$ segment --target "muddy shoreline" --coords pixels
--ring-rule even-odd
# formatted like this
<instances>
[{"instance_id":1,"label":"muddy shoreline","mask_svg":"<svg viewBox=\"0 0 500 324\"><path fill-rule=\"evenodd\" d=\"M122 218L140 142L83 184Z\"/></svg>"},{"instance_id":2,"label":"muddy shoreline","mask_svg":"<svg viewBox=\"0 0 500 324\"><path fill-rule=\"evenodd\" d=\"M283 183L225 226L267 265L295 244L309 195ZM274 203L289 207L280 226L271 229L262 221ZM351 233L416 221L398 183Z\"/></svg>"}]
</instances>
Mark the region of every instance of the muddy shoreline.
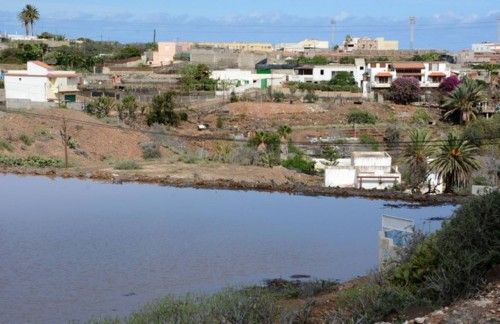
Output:
<instances>
[{"instance_id":1,"label":"muddy shoreline","mask_svg":"<svg viewBox=\"0 0 500 324\"><path fill-rule=\"evenodd\" d=\"M276 184L273 180L266 181L258 178L253 181L237 181L226 179L217 179L213 180L178 178L172 177L167 175L159 176L144 175L132 172L113 172L105 170L58 169L52 168L39 169L18 167L0 167L0 174L8 175L9 174L29 176L44 176L54 178L72 178L99 181L118 184L125 183L137 183L152 184L182 188L213 189L270 192L286 193L295 195L310 196L341 197L359 197L371 199L378 199L399 201L424 206L446 204L461 204L468 200L470 196L452 195L439 195L409 194L401 192L374 190L367 190L351 188L328 188L316 185L309 185L301 183ZM395 207L400 206L395 203Z\"/></svg>"}]
</instances>

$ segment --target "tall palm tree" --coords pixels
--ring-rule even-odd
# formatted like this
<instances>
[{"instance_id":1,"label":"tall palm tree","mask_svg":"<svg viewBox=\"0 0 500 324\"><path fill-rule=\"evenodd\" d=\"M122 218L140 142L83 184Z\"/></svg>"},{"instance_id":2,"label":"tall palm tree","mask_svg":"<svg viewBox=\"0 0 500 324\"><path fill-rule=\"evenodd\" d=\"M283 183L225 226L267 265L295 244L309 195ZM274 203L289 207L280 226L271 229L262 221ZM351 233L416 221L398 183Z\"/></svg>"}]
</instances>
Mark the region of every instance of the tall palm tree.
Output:
<instances>
[{"instance_id":1,"label":"tall palm tree","mask_svg":"<svg viewBox=\"0 0 500 324\"><path fill-rule=\"evenodd\" d=\"M448 95L448 100L444 103L444 107L450 109L445 113L444 117L447 118L452 114L458 112L460 113L460 121L466 123L472 119L476 119L476 115L479 111L479 106L486 98L484 91L485 91L485 87L477 81L465 78L459 86Z\"/></svg>"},{"instance_id":2,"label":"tall palm tree","mask_svg":"<svg viewBox=\"0 0 500 324\"><path fill-rule=\"evenodd\" d=\"M442 177L445 184L445 192L452 192L455 186L463 186L467 184L472 171L479 169L479 165L474 155L477 151L477 148L466 140L453 133L449 133L447 139L440 147L435 159L431 163L432 168L436 170L439 177Z\"/></svg>"},{"instance_id":3,"label":"tall palm tree","mask_svg":"<svg viewBox=\"0 0 500 324\"><path fill-rule=\"evenodd\" d=\"M29 35L31 30L31 34L33 37L34 33L34 23L40 19L40 15L38 10L35 6L28 4L23 9L18 15L19 20L24 24L26 32L26 35Z\"/></svg>"},{"instance_id":4,"label":"tall palm tree","mask_svg":"<svg viewBox=\"0 0 500 324\"><path fill-rule=\"evenodd\" d=\"M24 8L18 15L18 19L23 23L25 30L26 35L27 37L30 33L30 18L26 10Z\"/></svg>"},{"instance_id":5,"label":"tall palm tree","mask_svg":"<svg viewBox=\"0 0 500 324\"><path fill-rule=\"evenodd\" d=\"M417 129L410 132L409 137L410 137L410 141L403 151L403 155L404 161L408 168L408 172L409 176L408 183L414 191L419 189L422 184L426 181L429 169L428 164L428 159L434 152L434 148L431 143L431 135L426 129Z\"/></svg>"}]
</instances>

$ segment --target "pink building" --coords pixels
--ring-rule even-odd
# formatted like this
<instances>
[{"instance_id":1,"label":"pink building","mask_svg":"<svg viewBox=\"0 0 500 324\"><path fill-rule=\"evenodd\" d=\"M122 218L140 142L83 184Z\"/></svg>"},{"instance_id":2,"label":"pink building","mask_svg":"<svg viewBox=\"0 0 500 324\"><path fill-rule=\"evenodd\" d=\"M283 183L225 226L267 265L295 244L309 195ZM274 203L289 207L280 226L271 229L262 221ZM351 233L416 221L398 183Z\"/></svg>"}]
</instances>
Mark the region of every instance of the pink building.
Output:
<instances>
[{"instance_id":1,"label":"pink building","mask_svg":"<svg viewBox=\"0 0 500 324\"><path fill-rule=\"evenodd\" d=\"M145 53L146 64L155 67L173 64L175 55L184 52L188 52L191 48L191 43L185 42L158 42L158 51L150 51Z\"/></svg>"}]
</instances>

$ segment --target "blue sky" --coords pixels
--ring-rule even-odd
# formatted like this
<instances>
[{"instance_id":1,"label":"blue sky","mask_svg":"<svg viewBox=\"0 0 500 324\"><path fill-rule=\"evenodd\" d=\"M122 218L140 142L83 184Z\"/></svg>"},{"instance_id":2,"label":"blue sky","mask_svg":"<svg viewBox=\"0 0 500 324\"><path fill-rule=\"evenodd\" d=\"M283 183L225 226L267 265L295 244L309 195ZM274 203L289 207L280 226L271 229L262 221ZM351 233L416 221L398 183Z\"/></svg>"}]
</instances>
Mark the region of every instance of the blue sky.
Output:
<instances>
[{"instance_id":1,"label":"blue sky","mask_svg":"<svg viewBox=\"0 0 500 324\"><path fill-rule=\"evenodd\" d=\"M69 37L89 37L95 39L115 40L126 42L151 41L153 29L157 29L157 40L179 39L197 41L266 41L274 43L297 41L307 37L329 40L331 36L330 19L335 18L337 22L336 42L340 42L348 33L355 36L380 36L390 39L399 39L402 47L408 47L408 16L417 16L416 47L458 49L469 48L471 43L496 39L496 18L500 16L500 0L340 0L212 0L208 1L182 0L145 0L141 1L123 0L93 0L79 1L33 0L30 2L39 8L42 19L35 27L36 32L46 31L64 34ZM23 33L23 27L16 19L16 14L27 2L17 0L0 0L0 31Z\"/></svg>"}]
</instances>

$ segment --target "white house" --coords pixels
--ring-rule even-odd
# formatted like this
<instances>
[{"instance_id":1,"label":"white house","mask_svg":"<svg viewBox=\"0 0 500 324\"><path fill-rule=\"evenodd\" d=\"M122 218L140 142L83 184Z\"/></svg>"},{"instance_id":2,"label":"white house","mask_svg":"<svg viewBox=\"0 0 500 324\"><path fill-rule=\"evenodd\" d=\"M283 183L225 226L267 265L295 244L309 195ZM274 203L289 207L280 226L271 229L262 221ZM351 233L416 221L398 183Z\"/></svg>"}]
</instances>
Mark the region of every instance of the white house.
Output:
<instances>
[{"instance_id":1,"label":"white house","mask_svg":"<svg viewBox=\"0 0 500 324\"><path fill-rule=\"evenodd\" d=\"M361 88L363 79L363 75L365 72L365 59L355 59L355 64L334 64L336 63L325 65L305 65L295 68L295 74L289 77L289 81L302 82L309 82L316 83L324 81L329 81L339 72L348 72L352 74L357 84Z\"/></svg>"},{"instance_id":2,"label":"white house","mask_svg":"<svg viewBox=\"0 0 500 324\"><path fill-rule=\"evenodd\" d=\"M333 187L373 189L385 189L393 187L396 184L401 182L401 175L398 171L397 166L392 167L392 157L386 152L353 152L350 159L339 159L337 166L327 166L325 169L325 186L329 187Z\"/></svg>"},{"instance_id":3,"label":"white house","mask_svg":"<svg viewBox=\"0 0 500 324\"><path fill-rule=\"evenodd\" d=\"M482 43L478 43L472 44L472 51L475 53L491 53L500 52L500 42L498 43L488 42L484 42Z\"/></svg>"},{"instance_id":4,"label":"white house","mask_svg":"<svg viewBox=\"0 0 500 324\"><path fill-rule=\"evenodd\" d=\"M383 88L389 88L392 82L399 77L414 77L420 82L420 86L424 88L437 88L443 79L451 75L451 69L449 63L445 62L397 62L395 63L383 62L377 63L369 63L366 68L368 79L368 87L372 89Z\"/></svg>"},{"instance_id":5,"label":"white house","mask_svg":"<svg viewBox=\"0 0 500 324\"><path fill-rule=\"evenodd\" d=\"M80 76L73 71L57 71L47 64L40 61L29 61L27 64L27 70L10 70L5 74L4 79L6 103L8 108L17 108L46 107L51 106L46 103L60 103L75 102L79 91L78 87Z\"/></svg>"},{"instance_id":6,"label":"white house","mask_svg":"<svg viewBox=\"0 0 500 324\"><path fill-rule=\"evenodd\" d=\"M269 73L263 74L255 73L249 70L233 69L226 69L224 70L214 70L211 74L211 79L222 81L224 82L219 82L218 89L227 92L241 93L249 89L265 89L271 86L276 86L280 85L286 81L286 75Z\"/></svg>"}]
</instances>

